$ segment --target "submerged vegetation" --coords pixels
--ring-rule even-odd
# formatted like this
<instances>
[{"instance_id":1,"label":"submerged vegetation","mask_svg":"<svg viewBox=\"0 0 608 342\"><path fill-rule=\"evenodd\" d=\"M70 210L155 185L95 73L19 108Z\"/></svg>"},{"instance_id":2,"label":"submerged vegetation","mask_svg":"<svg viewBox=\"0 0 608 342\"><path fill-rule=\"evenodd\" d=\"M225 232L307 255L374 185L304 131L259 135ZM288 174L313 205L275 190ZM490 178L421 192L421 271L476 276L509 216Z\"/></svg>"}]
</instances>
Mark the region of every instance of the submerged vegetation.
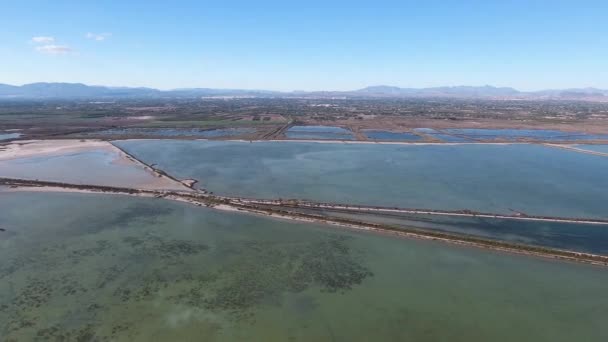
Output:
<instances>
[{"instance_id":1,"label":"submerged vegetation","mask_svg":"<svg viewBox=\"0 0 608 342\"><path fill-rule=\"evenodd\" d=\"M101 217L92 222L92 226L105 226L105 229L85 229L70 228L70 235L63 233L64 238L44 242L45 248L4 255L6 266L0 274L4 286L0 286L0 317L3 322L0 332L8 341L19 340L16 336L28 336L46 340L113 340L119 336L127 336L135 322L116 321L108 330L100 330L96 322L111 313L114 306L121 303L123 310L149 305L159 300L167 305L183 306L224 316L229 320L252 320L260 306L281 301L285 293L299 293L305 291L321 291L345 293L374 274L363 262L363 254L351 247L352 237L327 233L303 240L291 239L281 242L273 242L257 239L204 241L200 239L179 239L157 229L146 229L146 225L157 226L172 215L171 207L156 205L148 206L139 202L115 214L122 219L109 221ZM50 322L42 318L47 310L58 303L66 303ZM160 209L157 221L141 221L153 208ZM75 312L68 308L74 301L78 302Z\"/></svg>"}]
</instances>

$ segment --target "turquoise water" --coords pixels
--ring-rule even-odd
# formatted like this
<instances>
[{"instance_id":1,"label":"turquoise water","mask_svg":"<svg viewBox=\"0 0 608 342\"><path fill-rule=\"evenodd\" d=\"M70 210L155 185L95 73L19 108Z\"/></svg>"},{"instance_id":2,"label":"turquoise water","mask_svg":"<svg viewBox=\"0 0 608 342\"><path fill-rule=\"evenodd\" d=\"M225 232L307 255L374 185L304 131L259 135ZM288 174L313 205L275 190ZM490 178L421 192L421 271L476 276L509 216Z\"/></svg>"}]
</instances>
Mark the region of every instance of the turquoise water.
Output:
<instances>
[{"instance_id":1,"label":"turquoise water","mask_svg":"<svg viewBox=\"0 0 608 342\"><path fill-rule=\"evenodd\" d=\"M294 126L289 128L285 134L287 138L293 139L324 140L353 140L354 138L352 132L346 129L338 127L330 126Z\"/></svg>"},{"instance_id":2,"label":"turquoise water","mask_svg":"<svg viewBox=\"0 0 608 342\"><path fill-rule=\"evenodd\" d=\"M56 340L107 341L525 341L605 341L608 337L608 296L604 295L608 277L606 269L577 264L562 263L428 242L398 239L319 226L273 220L236 213L225 213L157 199L141 199L107 195L0 193L0 310L0 335L5 341Z\"/></svg>"},{"instance_id":3,"label":"turquoise water","mask_svg":"<svg viewBox=\"0 0 608 342\"><path fill-rule=\"evenodd\" d=\"M180 141L119 141L115 143L138 157L180 178L193 178L199 180L199 185L218 194L260 198L295 198L329 202L456 210L467 209L486 212L509 213L516 211L536 215L571 217L596 217L607 218L608 188L608 158L536 145L487 145L479 144L457 145L395 145L281 142L256 142L250 143L230 142Z\"/></svg>"}]
</instances>

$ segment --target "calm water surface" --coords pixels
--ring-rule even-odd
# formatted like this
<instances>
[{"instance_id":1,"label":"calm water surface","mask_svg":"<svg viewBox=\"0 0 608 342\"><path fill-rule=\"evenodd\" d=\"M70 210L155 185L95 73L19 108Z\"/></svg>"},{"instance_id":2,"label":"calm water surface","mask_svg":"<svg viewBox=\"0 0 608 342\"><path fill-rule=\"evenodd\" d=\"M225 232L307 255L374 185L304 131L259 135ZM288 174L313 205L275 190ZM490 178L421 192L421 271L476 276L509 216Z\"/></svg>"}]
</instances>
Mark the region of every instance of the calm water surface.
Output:
<instances>
[{"instance_id":1,"label":"calm water surface","mask_svg":"<svg viewBox=\"0 0 608 342\"><path fill-rule=\"evenodd\" d=\"M0 177L4 177L61 182L80 184L142 188L148 187L183 190L185 188L171 182L160 180L140 165L121 159L118 151L109 151L105 149L92 149L87 151L41 156L32 156L0 161Z\"/></svg>"},{"instance_id":2,"label":"calm water surface","mask_svg":"<svg viewBox=\"0 0 608 342\"><path fill-rule=\"evenodd\" d=\"M608 276L606 269L449 246L442 244L389 238L313 225L291 223L235 213L226 213L161 200L99 195L0 193L0 303L0 335L6 341L52 340L171 341L405 341L605 341L608 337L608 297L605 293Z\"/></svg>"},{"instance_id":3,"label":"calm water surface","mask_svg":"<svg viewBox=\"0 0 608 342\"><path fill-rule=\"evenodd\" d=\"M608 139L608 135L602 135L588 134L581 132L568 132L553 130L519 129L446 129L442 131L452 134L463 135L471 139L484 140L502 139L503 140L515 140L526 139L548 141L566 141L589 140Z\"/></svg>"},{"instance_id":4,"label":"calm water surface","mask_svg":"<svg viewBox=\"0 0 608 342\"><path fill-rule=\"evenodd\" d=\"M219 194L247 197L268 198L296 198L330 202L441 209L468 209L487 212L508 213L515 211L538 215L573 217L607 217L608 190L608 158L536 145L488 145L478 144L456 145L397 145L279 142L254 142L164 141L120 141L115 143L138 157L180 178L198 178L200 186Z\"/></svg>"},{"instance_id":5,"label":"calm water surface","mask_svg":"<svg viewBox=\"0 0 608 342\"><path fill-rule=\"evenodd\" d=\"M327 211L322 213L332 216L344 217L360 221L384 224L398 227L415 228L463 235L480 237L488 239L513 243L539 246L587 253L608 255L608 225L598 225L574 223L545 222L525 221L471 217L453 217L430 215L397 214L383 215L365 213L359 214ZM317 210L307 212L319 213Z\"/></svg>"},{"instance_id":6,"label":"calm water surface","mask_svg":"<svg viewBox=\"0 0 608 342\"><path fill-rule=\"evenodd\" d=\"M340 127L328 126L294 126L289 128L285 134L287 138L293 139L326 140L353 140L354 138L352 132L346 129Z\"/></svg>"},{"instance_id":7,"label":"calm water surface","mask_svg":"<svg viewBox=\"0 0 608 342\"><path fill-rule=\"evenodd\" d=\"M379 130L363 130L364 134L370 139L374 140L387 141L418 141L422 139L422 137L418 135L410 133L398 132L385 131Z\"/></svg>"}]
</instances>

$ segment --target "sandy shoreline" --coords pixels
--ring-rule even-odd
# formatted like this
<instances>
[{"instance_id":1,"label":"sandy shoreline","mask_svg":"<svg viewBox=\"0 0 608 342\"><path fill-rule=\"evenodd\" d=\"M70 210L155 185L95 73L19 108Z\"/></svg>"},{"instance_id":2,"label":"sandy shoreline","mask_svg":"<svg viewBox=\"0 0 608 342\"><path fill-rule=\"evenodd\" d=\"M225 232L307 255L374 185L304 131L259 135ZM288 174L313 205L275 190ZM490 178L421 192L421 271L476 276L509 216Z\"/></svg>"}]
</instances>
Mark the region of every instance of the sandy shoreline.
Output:
<instances>
[{"instance_id":1,"label":"sandy shoreline","mask_svg":"<svg viewBox=\"0 0 608 342\"><path fill-rule=\"evenodd\" d=\"M93 149L97 149L109 151L113 151L112 145L107 142L100 140L85 140L67 139L65 140L26 140L10 142L0 146L0 160L7 160L31 157L42 156L60 155L70 153L75 153Z\"/></svg>"}]
</instances>

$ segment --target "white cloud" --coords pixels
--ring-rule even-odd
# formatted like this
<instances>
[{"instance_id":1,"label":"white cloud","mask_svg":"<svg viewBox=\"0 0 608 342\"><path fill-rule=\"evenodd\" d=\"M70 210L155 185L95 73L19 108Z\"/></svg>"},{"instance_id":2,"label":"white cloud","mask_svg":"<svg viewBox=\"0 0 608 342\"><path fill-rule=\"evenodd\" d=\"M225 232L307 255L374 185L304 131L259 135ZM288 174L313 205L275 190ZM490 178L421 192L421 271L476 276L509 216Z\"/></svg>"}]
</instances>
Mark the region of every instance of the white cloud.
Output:
<instances>
[{"instance_id":1,"label":"white cloud","mask_svg":"<svg viewBox=\"0 0 608 342\"><path fill-rule=\"evenodd\" d=\"M72 52L72 49L68 46L64 45L44 44L46 45L37 46L36 49L39 52L47 54L55 55L66 54Z\"/></svg>"},{"instance_id":2,"label":"white cloud","mask_svg":"<svg viewBox=\"0 0 608 342\"><path fill-rule=\"evenodd\" d=\"M110 37L113 34L109 33L90 33L90 32L85 35L85 36L88 40L89 39L97 41L103 41Z\"/></svg>"},{"instance_id":3,"label":"white cloud","mask_svg":"<svg viewBox=\"0 0 608 342\"><path fill-rule=\"evenodd\" d=\"M50 36L36 36L31 39L31 40L33 43L42 44L49 44L54 42L55 40L55 38Z\"/></svg>"}]
</instances>

